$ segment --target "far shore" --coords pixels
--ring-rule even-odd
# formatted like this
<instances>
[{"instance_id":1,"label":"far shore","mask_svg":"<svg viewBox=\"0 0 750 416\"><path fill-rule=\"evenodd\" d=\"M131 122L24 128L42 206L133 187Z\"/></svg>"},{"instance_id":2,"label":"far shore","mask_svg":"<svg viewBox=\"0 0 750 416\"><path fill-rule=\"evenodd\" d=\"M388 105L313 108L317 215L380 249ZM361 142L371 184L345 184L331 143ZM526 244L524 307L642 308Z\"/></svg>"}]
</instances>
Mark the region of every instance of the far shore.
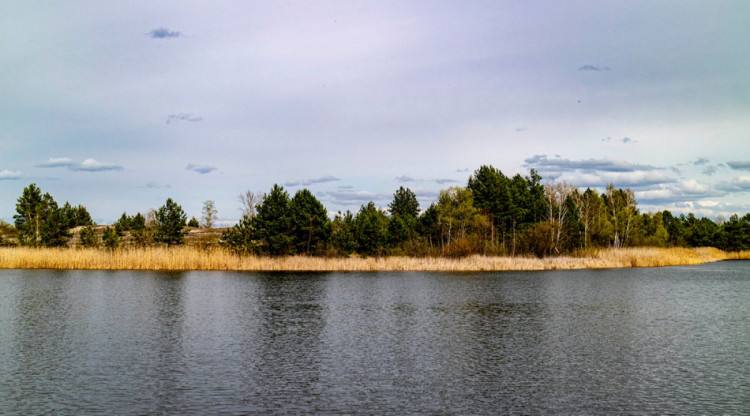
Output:
<instances>
[{"instance_id":1,"label":"far shore","mask_svg":"<svg viewBox=\"0 0 750 416\"><path fill-rule=\"evenodd\" d=\"M584 256L565 256L541 258L529 257L486 256L476 255L459 258L437 257L340 257L334 258L298 256L272 257L249 255L240 255L221 249L203 249L181 246L108 251L103 249L67 249L12 247L0 248L0 269L110 270L218 271L287 271L292 272L315 271L445 271L452 272L598 269L611 268L681 266L736 259L750 259L750 251L726 252L713 248L655 248L647 247L593 250Z\"/></svg>"}]
</instances>

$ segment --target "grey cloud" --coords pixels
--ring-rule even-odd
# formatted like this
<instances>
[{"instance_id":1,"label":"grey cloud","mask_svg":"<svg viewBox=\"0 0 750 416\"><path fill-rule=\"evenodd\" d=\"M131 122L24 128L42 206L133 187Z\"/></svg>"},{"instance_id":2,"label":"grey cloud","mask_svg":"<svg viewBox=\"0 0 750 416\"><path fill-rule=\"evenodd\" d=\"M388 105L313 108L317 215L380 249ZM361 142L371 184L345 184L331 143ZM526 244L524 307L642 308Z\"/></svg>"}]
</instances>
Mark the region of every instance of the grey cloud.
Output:
<instances>
[{"instance_id":1,"label":"grey cloud","mask_svg":"<svg viewBox=\"0 0 750 416\"><path fill-rule=\"evenodd\" d=\"M186 170L190 170L201 174L207 174L217 169L216 167L208 165L202 165L191 163L186 166Z\"/></svg>"},{"instance_id":2,"label":"grey cloud","mask_svg":"<svg viewBox=\"0 0 750 416\"><path fill-rule=\"evenodd\" d=\"M154 181L149 181L144 186L138 187L140 188L157 189L166 188L170 188L172 187L168 184L163 185L158 183Z\"/></svg>"},{"instance_id":3,"label":"grey cloud","mask_svg":"<svg viewBox=\"0 0 750 416\"><path fill-rule=\"evenodd\" d=\"M22 178L23 177L22 172L18 171L11 171L7 169L3 169L0 173L0 180L17 180Z\"/></svg>"},{"instance_id":4,"label":"grey cloud","mask_svg":"<svg viewBox=\"0 0 750 416\"><path fill-rule=\"evenodd\" d=\"M608 159L596 159L574 160L559 158L550 159L545 155L535 155L524 160L524 167L535 168L540 170L565 171L577 170L590 171L621 172L647 171L656 170L656 166L633 164L628 162Z\"/></svg>"},{"instance_id":5,"label":"grey cloud","mask_svg":"<svg viewBox=\"0 0 750 416\"><path fill-rule=\"evenodd\" d=\"M736 170L743 170L750 171L750 161L731 161L727 162L727 164L731 169Z\"/></svg>"},{"instance_id":6,"label":"grey cloud","mask_svg":"<svg viewBox=\"0 0 750 416\"><path fill-rule=\"evenodd\" d=\"M153 30L148 33L150 37L159 39L180 37L181 33L177 31L170 31L169 29L161 27L163 28L158 28Z\"/></svg>"},{"instance_id":7,"label":"grey cloud","mask_svg":"<svg viewBox=\"0 0 750 416\"><path fill-rule=\"evenodd\" d=\"M626 144L629 143L635 143L638 141L635 141L627 137L624 137L621 141Z\"/></svg>"},{"instance_id":8,"label":"grey cloud","mask_svg":"<svg viewBox=\"0 0 750 416\"><path fill-rule=\"evenodd\" d=\"M609 71L609 67L590 65L592 64L588 64L582 66L578 68L578 71L593 71L598 72L605 71Z\"/></svg>"},{"instance_id":9,"label":"grey cloud","mask_svg":"<svg viewBox=\"0 0 750 416\"><path fill-rule=\"evenodd\" d=\"M694 201L706 198L724 196L727 191L710 186L702 184L692 179L690 180L657 189L636 192L636 199L647 204L654 204L677 203L688 201Z\"/></svg>"},{"instance_id":10,"label":"grey cloud","mask_svg":"<svg viewBox=\"0 0 750 416\"><path fill-rule=\"evenodd\" d=\"M457 183L458 181L453 179L441 178L436 178L438 179L433 179L433 181L439 184L453 183Z\"/></svg>"},{"instance_id":11,"label":"grey cloud","mask_svg":"<svg viewBox=\"0 0 750 416\"><path fill-rule=\"evenodd\" d=\"M521 132L528 131L528 128L524 127L518 127L520 128L516 128L516 132Z\"/></svg>"},{"instance_id":12,"label":"grey cloud","mask_svg":"<svg viewBox=\"0 0 750 416\"><path fill-rule=\"evenodd\" d=\"M112 171L118 171L123 169L123 167L115 164L111 163L100 162L94 159L90 158L85 160L79 164L74 164L67 167L73 171L97 172Z\"/></svg>"},{"instance_id":13,"label":"grey cloud","mask_svg":"<svg viewBox=\"0 0 750 416\"><path fill-rule=\"evenodd\" d=\"M733 178L731 181L725 181L717 183L715 186L718 189L729 192L746 192L750 191L750 176L742 176Z\"/></svg>"},{"instance_id":14,"label":"grey cloud","mask_svg":"<svg viewBox=\"0 0 750 416\"><path fill-rule=\"evenodd\" d=\"M717 170L717 166L707 166L707 167L703 169L702 173L705 175L712 176Z\"/></svg>"},{"instance_id":15,"label":"grey cloud","mask_svg":"<svg viewBox=\"0 0 750 416\"><path fill-rule=\"evenodd\" d=\"M323 177L309 179L290 181L283 184L286 186L307 186L315 184L339 181L342 179L332 176L328 175Z\"/></svg>"},{"instance_id":16,"label":"grey cloud","mask_svg":"<svg viewBox=\"0 0 750 416\"><path fill-rule=\"evenodd\" d=\"M650 171L637 171L635 172L606 172L586 173L574 176L568 180L573 184L582 187L604 187L611 183L618 187L627 187L637 189L648 188L657 185L667 184L676 182L676 180L658 172Z\"/></svg>"},{"instance_id":17,"label":"grey cloud","mask_svg":"<svg viewBox=\"0 0 750 416\"><path fill-rule=\"evenodd\" d=\"M197 122L202 120L202 118L193 115L189 113L180 113L178 114L171 114L166 117L166 123L169 124L172 122L182 121L193 122Z\"/></svg>"},{"instance_id":18,"label":"grey cloud","mask_svg":"<svg viewBox=\"0 0 750 416\"><path fill-rule=\"evenodd\" d=\"M101 162L91 158L87 159L80 163L74 162L71 158L63 157L58 158L50 158L45 162L40 163L34 166L41 168L50 168L65 167L72 171L98 172L123 170L123 167L116 164Z\"/></svg>"},{"instance_id":19,"label":"grey cloud","mask_svg":"<svg viewBox=\"0 0 750 416\"><path fill-rule=\"evenodd\" d=\"M692 162L691 162L692 164L697 166L706 165L709 161L709 159L701 157L699 157L699 158Z\"/></svg>"},{"instance_id":20,"label":"grey cloud","mask_svg":"<svg viewBox=\"0 0 750 416\"><path fill-rule=\"evenodd\" d=\"M467 168L463 168L465 169L457 169L456 172L459 173L465 173L469 172L469 169Z\"/></svg>"},{"instance_id":21,"label":"grey cloud","mask_svg":"<svg viewBox=\"0 0 750 416\"><path fill-rule=\"evenodd\" d=\"M416 181L414 178L404 175L396 177L394 179L399 182L414 182Z\"/></svg>"},{"instance_id":22,"label":"grey cloud","mask_svg":"<svg viewBox=\"0 0 750 416\"><path fill-rule=\"evenodd\" d=\"M602 138L601 141L604 142L609 142L611 141L611 137L605 137L607 138Z\"/></svg>"}]
</instances>

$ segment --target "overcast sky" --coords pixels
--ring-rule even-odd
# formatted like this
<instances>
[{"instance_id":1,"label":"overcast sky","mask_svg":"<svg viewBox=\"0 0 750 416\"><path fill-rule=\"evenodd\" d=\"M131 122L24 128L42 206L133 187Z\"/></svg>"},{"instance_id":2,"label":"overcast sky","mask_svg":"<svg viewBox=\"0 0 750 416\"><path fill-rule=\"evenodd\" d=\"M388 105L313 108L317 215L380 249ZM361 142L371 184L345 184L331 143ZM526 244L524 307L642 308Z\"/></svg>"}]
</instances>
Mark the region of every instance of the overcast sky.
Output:
<instances>
[{"instance_id":1,"label":"overcast sky","mask_svg":"<svg viewBox=\"0 0 750 416\"><path fill-rule=\"evenodd\" d=\"M510 176L536 168L546 180L566 180L578 186L603 188L608 183L634 189L642 211L667 209L712 217L750 211L750 1L404 1L325 2L303 1L200 1L156 2L150 1L6 1L0 9L0 218L11 221L21 190L34 182L61 203L83 204L98 223L112 223L124 210L131 214L158 207L170 196L198 219L203 200L214 199L222 222L231 226L240 216L238 195L246 190L266 192L277 182L293 193L307 186L331 212L357 208L371 199L384 208L400 185L414 189L425 209L441 189L466 185L467 178L482 164L491 164Z\"/></svg>"}]
</instances>

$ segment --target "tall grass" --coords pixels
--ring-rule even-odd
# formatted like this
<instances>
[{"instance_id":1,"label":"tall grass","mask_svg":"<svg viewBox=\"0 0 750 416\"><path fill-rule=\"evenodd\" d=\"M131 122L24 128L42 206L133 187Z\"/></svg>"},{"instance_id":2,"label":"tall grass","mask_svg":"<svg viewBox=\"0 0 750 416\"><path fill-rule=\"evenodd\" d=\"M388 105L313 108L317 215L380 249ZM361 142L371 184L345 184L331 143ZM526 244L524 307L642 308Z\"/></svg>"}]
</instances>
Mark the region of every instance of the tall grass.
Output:
<instances>
[{"instance_id":1,"label":"tall grass","mask_svg":"<svg viewBox=\"0 0 750 416\"><path fill-rule=\"evenodd\" d=\"M653 267L697 264L728 259L750 259L750 251L728 253L712 248L687 249L683 248L647 248L605 249L572 256L550 257L551 258L474 256L459 258L429 257L418 258L412 257L326 258L297 256L271 257L239 255L220 249L202 249L191 247L129 249L113 251L98 249L64 249L9 247L0 249L0 269L67 269L96 270L227 270L250 271L480 271L537 270L637 267Z\"/></svg>"}]
</instances>

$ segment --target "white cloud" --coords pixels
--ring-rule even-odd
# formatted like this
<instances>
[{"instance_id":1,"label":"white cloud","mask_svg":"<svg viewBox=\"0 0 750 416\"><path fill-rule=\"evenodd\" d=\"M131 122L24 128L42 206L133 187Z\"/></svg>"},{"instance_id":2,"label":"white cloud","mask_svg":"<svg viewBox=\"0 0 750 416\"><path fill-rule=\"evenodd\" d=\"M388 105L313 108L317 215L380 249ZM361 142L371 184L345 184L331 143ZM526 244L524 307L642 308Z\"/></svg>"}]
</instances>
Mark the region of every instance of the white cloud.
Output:
<instances>
[{"instance_id":1,"label":"white cloud","mask_svg":"<svg viewBox=\"0 0 750 416\"><path fill-rule=\"evenodd\" d=\"M65 167L69 167L75 165L74 161L70 158L66 157L62 157L56 158L51 157L45 162L40 163L35 166L38 167L44 168Z\"/></svg>"},{"instance_id":2,"label":"white cloud","mask_svg":"<svg viewBox=\"0 0 750 416\"><path fill-rule=\"evenodd\" d=\"M11 171L7 169L3 169L5 170L0 171L0 180L14 180L19 179L23 176L21 171Z\"/></svg>"},{"instance_id":3,"label":"white cloud","mask_svg":"<svg viewBox=\"0 0 750 416\"><path fill-rule=\"evenodd\" d=\"M71 165L69 168L74 171L98 172L107 171L115 171L124 169L120 166L112 163L107 163L98 161L92 158L90 158L85 160L79 164L75 165Z\"/></svg>"}]
</instances>

